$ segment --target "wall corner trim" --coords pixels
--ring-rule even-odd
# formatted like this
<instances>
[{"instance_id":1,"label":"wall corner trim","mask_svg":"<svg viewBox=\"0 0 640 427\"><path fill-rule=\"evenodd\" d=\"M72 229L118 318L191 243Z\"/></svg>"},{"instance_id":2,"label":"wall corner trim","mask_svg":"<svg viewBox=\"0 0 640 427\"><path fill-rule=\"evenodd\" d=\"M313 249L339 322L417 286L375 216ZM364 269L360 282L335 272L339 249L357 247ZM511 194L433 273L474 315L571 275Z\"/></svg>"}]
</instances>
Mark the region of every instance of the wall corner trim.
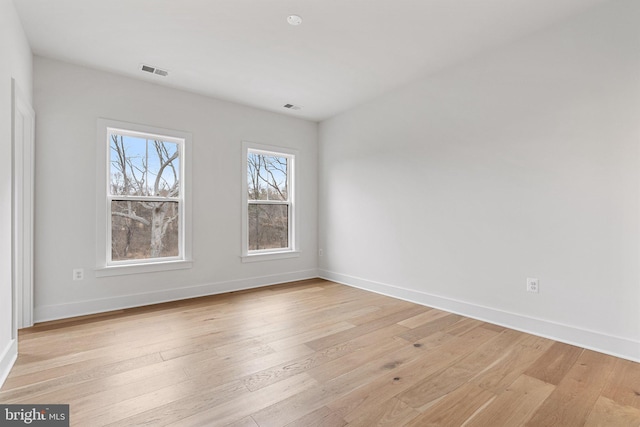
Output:
<instances>
[{"instance_id":1,"label":"wall corner trim","mask_svg":"<svg viewBox=\"0 0 640 427\"><path fill-rule=\"evenodd\" d=\"M339 283L384 295L435 308L538 336L577 346L633 361L640 362L640 342L629 338L614 336L573 326L558 323L543 319L535 318L488 307L383 283L326 270L320 268L319 277Z\"/></svg>"},{"instance_id":2,"label":"wall corner trim","mask_svg":"<svg viewBox=\"0 0 640 427\"><path fill-rule=\"evenodd\" d=\"M0 388L4 384L14 364L17 359L17 354L18 348L17 343L17 339L11 339L8 343L2 353L0 353Z\"/></svg>"}]
</instances>

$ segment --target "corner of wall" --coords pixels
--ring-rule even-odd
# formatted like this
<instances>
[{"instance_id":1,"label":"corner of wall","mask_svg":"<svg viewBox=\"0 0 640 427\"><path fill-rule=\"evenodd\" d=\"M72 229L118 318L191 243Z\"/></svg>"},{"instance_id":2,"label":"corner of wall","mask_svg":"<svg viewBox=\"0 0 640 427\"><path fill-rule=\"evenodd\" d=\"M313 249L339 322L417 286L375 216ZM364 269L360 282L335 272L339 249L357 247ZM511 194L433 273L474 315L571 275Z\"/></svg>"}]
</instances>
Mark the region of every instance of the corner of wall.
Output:
<instances>
[{"instance_id":1,"label":"corner of wall","mask_svg":"<svg viewBox=\"0 0 640 427\"><path fill-rule=\"evenodd\" d=\"M17 339L11 339L4 350L0 355L0 387L2 387L10 372L14 364L17 359Z\"/></svg>"}]
</instances>

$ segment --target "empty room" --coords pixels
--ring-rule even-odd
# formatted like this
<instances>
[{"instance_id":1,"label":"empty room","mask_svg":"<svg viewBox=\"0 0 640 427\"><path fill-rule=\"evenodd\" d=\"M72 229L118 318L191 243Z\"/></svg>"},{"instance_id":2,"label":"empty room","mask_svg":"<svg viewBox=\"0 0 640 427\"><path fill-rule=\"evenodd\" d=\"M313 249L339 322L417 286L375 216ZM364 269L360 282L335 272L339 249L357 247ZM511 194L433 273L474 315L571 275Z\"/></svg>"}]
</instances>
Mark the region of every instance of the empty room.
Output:
<instances>
[{"instance_id":1,"label":"empty room","mask_svg":"<svg viewBox=\"0 0 640 427\"><path fill-rule=\"evenodd\" d=\"M640 426L640 0L0 0L0 277L0 426L377 426Z\"/></svg>"}]
</instances>

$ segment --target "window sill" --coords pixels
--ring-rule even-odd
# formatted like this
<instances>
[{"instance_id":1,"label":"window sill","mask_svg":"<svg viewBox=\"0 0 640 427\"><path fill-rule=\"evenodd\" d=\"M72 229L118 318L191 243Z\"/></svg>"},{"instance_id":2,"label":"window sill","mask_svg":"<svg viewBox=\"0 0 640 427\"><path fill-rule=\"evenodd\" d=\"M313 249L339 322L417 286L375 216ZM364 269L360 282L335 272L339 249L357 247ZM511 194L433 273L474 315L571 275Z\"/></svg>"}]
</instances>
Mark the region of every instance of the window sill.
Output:
<instances>
[{"instance_id":1,"label":"window sill","mask_svg":"<svg viewBox=\"0 0 640 427\"><path fill-rule=\"evenodd\" d=\"M241 256L242 262L244 263L253 262L257 262L275 260L282 259L300 257L300 251L287 251L285 252L274 252L266 253L250 254Z\"/></svg>"},{"instance_id":2,"label":"window sill","mask_svg":"<svg viewBox=\"0 0 640 427\"><path fill-rule=\"evenodd\" d=\"M142 264L124 265L118 265L96 268L95 273L96 277L106 277L123 275L134 274L149 273L192 268L193 263L192 261L178 260L176 261L165 261Z\"/></svg>"}]
</instances>

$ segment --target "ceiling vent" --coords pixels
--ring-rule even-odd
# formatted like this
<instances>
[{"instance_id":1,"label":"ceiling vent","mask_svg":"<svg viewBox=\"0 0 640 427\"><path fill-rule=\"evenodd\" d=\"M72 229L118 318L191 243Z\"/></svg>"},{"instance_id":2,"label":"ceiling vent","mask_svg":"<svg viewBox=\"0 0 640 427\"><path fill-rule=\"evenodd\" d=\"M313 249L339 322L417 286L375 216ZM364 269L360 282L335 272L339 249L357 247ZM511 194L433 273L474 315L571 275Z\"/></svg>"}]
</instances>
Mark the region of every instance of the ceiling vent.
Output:
<instances>
[{"instance_id":1,"label":"ceiling vent","mask_svg":"<svg viewBox=\"0 0 640 427\"><path fill-rule=\"evenodd\" d=\"M142 64L140 67L140 70L153 74L165 77L168 75L168 71L155 67L147 65Z\"/></svg>"},{"instance_id":2,"label":"ceiling vent","mask_svg":"<svg viewBox=\"0 0 640 427\"><path fill-rule=\"evenodd\" d=\"M292 104L289 104L289 103L282 106L285 108L293 110L301 110L302 108L303 107Z\"/></svg>"}]
</instances>

